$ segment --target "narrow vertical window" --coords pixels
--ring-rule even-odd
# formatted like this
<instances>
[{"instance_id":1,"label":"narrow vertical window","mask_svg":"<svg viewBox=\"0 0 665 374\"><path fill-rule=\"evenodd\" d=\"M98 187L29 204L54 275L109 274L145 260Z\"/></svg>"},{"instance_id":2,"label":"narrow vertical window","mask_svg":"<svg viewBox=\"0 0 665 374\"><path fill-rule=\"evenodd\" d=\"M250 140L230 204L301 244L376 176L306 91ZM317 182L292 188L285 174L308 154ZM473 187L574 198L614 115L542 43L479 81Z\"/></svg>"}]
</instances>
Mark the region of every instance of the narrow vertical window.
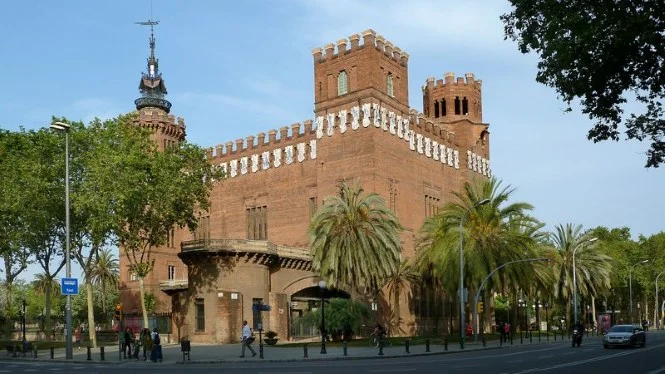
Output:
<instances>
[{"instance_id":1,"label":"narrow vertical window","mask_svg":"<svg viewBox=\"0 0 665 374\"><path fill-rule=\"evenodd\" d=\"M309 198L309 202L310 218L312 218L314 216L317 210L317 197L311 197Z\"/></svg>"},{"instance_id":2,"label":"narrow vertical window","mask_svg":"<svg viewBox=\"0 0 665 374\"><path fill-rule=\"evenodd\" d=\"M462 101L462 113L463 115L467 115L469 110L468 109L468 100L465 96Z\"/></svg>"},{"instance_id":3,"label":"narrow vertical window","mask_svg":"<svg viewBox=\"0 0 665 374\"><path fill-rule=\"evenodd\" d=\"M195 300L195 332L205 332L205 316L204 299L199 298Z\"/></svg>"},{"instance_id":4,"label":"narrow vertical window","mask_svg":"<svg viewBox=\"0 0 665 374\"><path fill-rule=\"evenodd\" d=\"M246 238L249 239L253 239L253 230L252 223L251 210L250 208L246 208Z\"/></svg>"},{"instance_id":5,"label":"narrow vertical window","mask_svg":"<svg viewBox=\"0 0 665 374\"><path fill-rule=\"evenodd\" d=\"M387 78L387 93L390 97L394 97L394 84L393 75L390 73L388 73Z\"/></svg>"},{"instance_id":6,"label":"narrow vertical window","mask_svg":"<svg viewBox=\"0 0 665 374\"><path fill-rule=\"evenodd\" d=\"M268 228L267 221L268 215L267 206L263 206L262 212L263 216L263 235L262 239L265 240L267 240L268 236Z\"/></svg>"},{"instance_id":7,"label":"narrow vertical window","mask_svg":"<svg viewBox=\"0 0 665 374\"><path fill-rule=\"evenodd\" d=\"M170 280L174 280L175 278L175 266L173 265L168 265L167 270L168 275L167 273L168 278L166 279Z\"/></svg>"},{"instance_id":8,"label":"narrow vertical window","mask_svg":"<svg viewBox=\"0 0 665 374\"><path fill-rule=\"evenodd\" d=\"M455 115L457 115L461 114L461 103L459 97L455 97L454 105Z\"/></svg>"},{"instance_id":9,"label":"narrow vertical window","mask_svg":"<svg viewBox=\"0 0 665 374\"><path fill-rule=\"evenodd\" d=\"M348 93L348 77L346 71L343 70L339 73L338 78L338 96L340 96Z\"/></svg>"},{"instance_id":10,"label":"narrow vertical window","mask_svg":"<svg viewBox=\"0 0 665 374\"><path fill-rule=\"evenodd\" d=\"M437 118L439 117L439 103L440 102L436 101L434 103L434 117Z\"/></svg>"},{"instance_id":11,"label":"narrow vertical window","mask_svg":"<svg viewBox=\"0 0 665 374\"><path fill-rule=\"evenodd\" d=\"M444 99L442 99L441 104L440 102L441 108L440 112L442 117L446 116L446 110L447 112L446 104L446 100Z\"/></svg>"}]
</instances>

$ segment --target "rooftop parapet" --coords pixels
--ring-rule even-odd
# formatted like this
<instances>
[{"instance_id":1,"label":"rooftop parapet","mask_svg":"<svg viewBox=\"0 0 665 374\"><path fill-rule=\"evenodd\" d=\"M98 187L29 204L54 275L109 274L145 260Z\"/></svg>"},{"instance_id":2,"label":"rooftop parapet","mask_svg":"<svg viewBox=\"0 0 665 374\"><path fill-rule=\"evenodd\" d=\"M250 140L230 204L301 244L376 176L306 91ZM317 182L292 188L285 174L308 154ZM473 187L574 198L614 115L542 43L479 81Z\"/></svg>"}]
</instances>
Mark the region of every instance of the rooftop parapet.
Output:
<instances>
[{"instance_id":1,"label":"rooftop parapet","mask_svg":"<svg viewBox=\"0 0 665 374\"><path fill-rule=\"evenodd\" d=\"M372 46L395 61L405 66L407 66L409 55L391 42L386 40L381 35L377 35L375 31L370 28L362 32L362 46L360 42L361 35L357 34L353 34L346 39L341 39L334 43L326 44L324 48L313 48L312 53L315 62L322 62L368 46Z\"/></svg>"},{"instance_id":2,"label":"rooftop parapet","mask_svg":"<svg viewBox=\"0 0 665 374\"><path fill-rule=\"evenodd\" d=\"M282 145L286 142L297 140L298 141L304 141L298 138L305 138L309 135L314 135L315 133L312 128L313 121L308 119L301 123L294 123L289 126L285 126L265 132L258 133L256 136L251 135L244 138L226 142L210 149L210 154L213 158L239 154L247 151L256 152L261 152L275 148L276 143ZM300 131L304 128L304 132Z\"/></svg>"},{"instance_id":3,"label":"rooftop parapet","mask_svg":"<svg viewBox=\"0 0 665 374\"><path fill-rule=\"evenodd\" d=\"M434 77L427 78L426 83L423 87L423 89L428 88L442 87L448 85L460 85L473 86L477 88L481 88L482 84L482 80L475 80L475 77L473 73L466 73L464 77L458 77L456 78L454 72L449 72L444 75L444 79L439 79L435 81Z\"/></svg>"}]
</instances>

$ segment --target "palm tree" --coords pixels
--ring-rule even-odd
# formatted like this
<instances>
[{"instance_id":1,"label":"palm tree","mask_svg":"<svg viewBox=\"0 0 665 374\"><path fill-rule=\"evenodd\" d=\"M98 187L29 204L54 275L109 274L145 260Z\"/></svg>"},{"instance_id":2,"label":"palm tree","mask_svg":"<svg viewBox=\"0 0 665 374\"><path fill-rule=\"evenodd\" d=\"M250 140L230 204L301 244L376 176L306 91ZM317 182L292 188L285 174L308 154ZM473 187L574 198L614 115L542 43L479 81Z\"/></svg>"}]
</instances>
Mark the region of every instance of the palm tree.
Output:
<instances>
[{"instance_id":1,"label":"palm tree","mask_svg":"<svg viewBox=\"0 0 665 374\"><path fill-rule=\"evenodd\" d=\"M389 276L386 283L386 290L389 295L389 301L392 297L394 316L394 322L397 333L401 333L401 323L400 300L402 290L406 290L407 301L411 294L412 286L417 283L420 278L418 272L413 268L413 263L407 260L403 259L400 264L396 272Z\"/></svg>"},{"instance_id":2,"label":"palm tree","mask_svg":"<svg viewBox=\"0 0 665 374\"><path fill-rule=\"evenodd\" d=\"M561 224L556 227L556 231L550 235L554 245L553 253L554 263L554 276L556 280L554 288L554 296L566 305L567 320L571 322L571 302L573 294L573 253L578 246L580 246L575 255L577 279L577 290L578 296L594 297L610 288L610 275L612 267L612 258L603 252L595 242L584 245L590 239L588 234L582 232L582 226L568 223L565 226Z\"/></svg>"},{"instance_id":3,"label":"palm tree","mask_svg":"<svg viewBox=\"0 0 665 374\"><path fill-rule=\"evenodd\" d=\"M101 249L97 254L95 261L90 270L89 280L91 283L100 287L102 299L102 310L106 311L106 287L118 287L119 268L118 261L109 249Z\"/></svg>"},{"instance_id":4,"label":"palm tree","mask_svg":"<svg viewBox=\"0 0 665 374\"><path fill-rule=\"evenodd\" d=\"M57 278L51 278L43 273L35 274L35 278L32 283L34 289L37 294L44 296L48 291L52 294L58 293L60 289L60 285Z\"/></svg>"},{"instance_id":5,"label":"palm tree","mask_svg":"<svg viewBox=\"0 0 665 374\"><path fill-rule=\"evenodd\" d=\"M457 200L446 203L438 214L426 220L421 230L421 236L417 251L416 264L417 268L439 279L446 292L455 296L459 287L459 258L460 222L466 213L462 228L464 267L464 284L470 287L470 291L477 288L489 273L501 265L511 261L536 257L539 252L538 231L543 225L527 214L533 208L530 204L523 202L508 204L509 196L516 190L508 186L504 188L496 178L470 183L466 183L462 191L453 193ZM501 288L525 286L534 279L536 266L531 263L518 263L502 269L490 279L483 290L485 294L494 288ZM489 202L482 205L477 204L486 198Z\"/></svg>"},{"instance_id":6,"label":"palm tree","mask_svg":"<svg viewBox=\"0 0 665 374\"><path fill-rule=\"evenodd\" d=\"M362 196L363 189L358 185L350 187L344 182L340 188L340 196L327 197L323 206L313 218L308 230L311 247L313 271L328 282L329 286L335 288L348 287L357 290L361 289L378 290L388 277L396 273L399 266L401 247L399 234L401 227L395 214L385 206L385 201L378 194L372 193Z\"/></svg>"}]
</instances>

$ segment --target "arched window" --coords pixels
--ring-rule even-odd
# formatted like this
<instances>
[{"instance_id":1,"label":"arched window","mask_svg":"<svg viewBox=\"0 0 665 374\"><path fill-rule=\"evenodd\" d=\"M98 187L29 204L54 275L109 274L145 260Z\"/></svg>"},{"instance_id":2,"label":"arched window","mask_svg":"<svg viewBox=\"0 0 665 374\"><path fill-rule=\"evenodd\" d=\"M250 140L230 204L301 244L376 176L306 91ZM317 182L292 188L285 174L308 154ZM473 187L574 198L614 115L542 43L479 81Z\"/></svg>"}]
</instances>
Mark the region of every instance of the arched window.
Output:
<instances>
[{"instance_id":1,"label":"arched window","mask_svg":"<svg viewBox=\"0 0 665 374\"><path fill-rule=\"evenodd\" d=\"M347 74L344 70L339 73L338 78L338 96L343 95L348 93L348 78Z\"/></svg>"},{"instance_id":2,"label":"arched window","mask_svg":"<svg viewBox=\"0 0 665 374\"><path fill-rule=\"evenodd\" d=\"M393 75L390 73L388 73L387 78L387 93L390 97L394 97L394 86Z\"/></svg>"}]
</instances>

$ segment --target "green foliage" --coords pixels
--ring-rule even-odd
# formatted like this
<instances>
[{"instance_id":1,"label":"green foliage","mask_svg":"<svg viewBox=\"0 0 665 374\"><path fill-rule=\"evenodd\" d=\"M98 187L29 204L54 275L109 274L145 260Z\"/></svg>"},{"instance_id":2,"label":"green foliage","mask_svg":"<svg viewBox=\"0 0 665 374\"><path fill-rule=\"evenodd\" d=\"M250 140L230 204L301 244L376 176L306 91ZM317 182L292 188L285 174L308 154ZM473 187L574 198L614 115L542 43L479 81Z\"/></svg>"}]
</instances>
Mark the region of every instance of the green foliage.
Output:
<instances>
[{"instance_id":1,"label":"green foliage","mask_svg":"<svg viewBox=\"0 0 665 374\"><path fill-rule=\"evenodd\" d=\"M366 304L353 300L341 298L333 298L326 301L325 310L325 330L332 336L333 340L346 339L350 339L354 333L359 333L360 328L365 321L370 315L369 307ZM322 319L320 308L302 315L304 320L313 325L321 327Z\"/></svg>"},{"instance_id":2,"label":"green foliage","mask_svg":"<svg viewBox=\"0 0 665 374\"><path fill-rule=\"evenodd\" d=\"M416 265L421 273L430 275L439 280L448 294L455 294L459 288L459 260L460 222L465 217L462 225L465 286L479 285L490 272L502 264L512 261L540 256L540 241L538 231L543 225L526 213L532 209L532 205L522 202L508 204L509 197L515 191L510 186L503 188L498 180L494 178L490 180L480 180L474 184L466 183L463 191L454 192L456 199L444 205L438 214L426 220L421 231L421 237L418 247ZM518 263L505 268L492 277L484 290L491 291L496 285L499 289L511 285L526 285L536 280L536 270L543 266L530 263ZM478 206L478 202L488 198L489 203Z\"/></svg>"},{"instance_id":3,"label":"green foliage","mask_svg":"<svg viewBox=\"0 0 665 374\"><path fill-rule=\"evenodd\" d=\"M665 3L661 1L635 0L612 0L593 2L537 0L509 0L513 7L512 11L502 16L506 37L517 41L521 53L535 51L540 58L536 80L553 88L569 106L574 99L581 100L582 112L597 122L588 134L588 138L596 142L609 139L618 140L626 101L633 95L644 105L643 113L633 114L625 122L626 139L648 140L652 142L647 153L646 167L657 167L665 161L663 102L665 98L665 72L662 68L665 51L662 46L665 42Z\"/></svg>"},{"instance_id":4,"label":"green foliage","mask_svg":"<svg viewBox=\"0 0 665 374\"><path fill-rule=\"evenodd\" d=\"M327 281L330 287L339 288L348 287L358 289L364 288L375 293L386 279L398 271L401 246L399 234L401 227L395 214L385 206L385 202L380 195L373 193L362 196L363 190L359 185L351 186L343 183L340 189L340 196L327 197L323 206L313 218L308 230L311 246L313 271Z\"/></svg>"},{"instance_id":5,"label":"green foliage","mask_svg":"<svg viewBox=\"0 0 665 374\"><path fill-rule=\"evenodd\" d=\"M268 339L272 339L276 337L277 335L277 333L271 330L270 330L266 332L265 331L264 337Z\"/></svg>"}]
</instances>

